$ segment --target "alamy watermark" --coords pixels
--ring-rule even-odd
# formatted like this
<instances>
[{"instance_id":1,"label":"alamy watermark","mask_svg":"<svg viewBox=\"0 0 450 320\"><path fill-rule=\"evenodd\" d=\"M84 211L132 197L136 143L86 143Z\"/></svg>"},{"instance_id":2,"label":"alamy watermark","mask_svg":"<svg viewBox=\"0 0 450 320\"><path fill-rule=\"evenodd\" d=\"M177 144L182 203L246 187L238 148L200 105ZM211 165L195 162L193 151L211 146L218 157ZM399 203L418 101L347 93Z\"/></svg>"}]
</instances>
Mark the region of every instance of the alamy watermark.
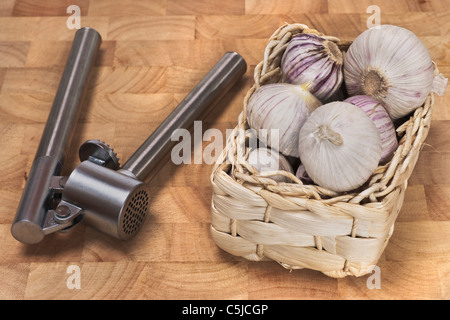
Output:
<instances>
[{"instance_id":1,"label":"alamy watermark","mask_svg":"<svg viewBox=\"0 0 450 320\"><path fill-rule=\"evenodd\" d=\"M69 7L68 5L66 12L72 15L67 19L66 24L67 28L71 30L74 29L80 29L81 27L81 10L79 6L75 5L70 5Z\"/></svg>"},{"instance_id":2,"label":"alamy watermark","mask_svg":"<svg viewBox=\"0 0 450 320\"><path fill-rule=\"evenodd\" d=\"M172 149L171 154L171 160L175 165L186 164L200 164L204 163L209 164L219 163L221 161L219 156L224 148L224 140L226 141L225 149L233 145L238 143L237 148L241 148L241 143L251 150L264 146L267 146L260 141L267 141L271 148L277 150L279 149L279 129L261 129L257 130L253 129L236 129L226 129L226 135L225 140L221 130L214 128L207 129L203 134L202 121L194 121L193 132L193 139L191 132L186 129L177 129L172 132L171 137L171 141L177 142ZM221 160L228 163L235 163L241 159L239 157L235 159L226 158ZM204 142L210 142L204 149L200 148ZM195 151L191 152L193 142ZM239 139L245 139L240 142Z\"/></svg>"},{"instance_id":3,"label":"alamy watermark","mask_svg":"<svg viewBox=\"0 0 450 320\"><path fill-rule=\"evenodd\" d=\"M67 288L71 290L76 289L81 289L81 270L79 266L77 265L69 265L66 270L66 273L71 275L68 276L66 280L66 284Z\"/></svg>"},{"instance_id":4,"label":"alamy watermark","mask_svg":"<svg viewBox=\"0 0 450 320\"><path fill-rule=\"evenodd\" d=\"M366 284L367 288L371 290L376 289L381 289L381 271L380 267L376 266L373 266L373 270L371 275L368 278L366 282Z\"/></svg>"},{"instance_id":5,"label":"alamy watermark","mask_svg":"<svg viewBox=\"0 0 450 320\"><path fill-rule=\"evenodd\" d=\"M367 20L366 23L367 28L369 29L371 28L380 29L381 21L381 10L379 6L375 5L371 5L366 9L366 13L371 14Z\"/></svg>"}]
</instances>

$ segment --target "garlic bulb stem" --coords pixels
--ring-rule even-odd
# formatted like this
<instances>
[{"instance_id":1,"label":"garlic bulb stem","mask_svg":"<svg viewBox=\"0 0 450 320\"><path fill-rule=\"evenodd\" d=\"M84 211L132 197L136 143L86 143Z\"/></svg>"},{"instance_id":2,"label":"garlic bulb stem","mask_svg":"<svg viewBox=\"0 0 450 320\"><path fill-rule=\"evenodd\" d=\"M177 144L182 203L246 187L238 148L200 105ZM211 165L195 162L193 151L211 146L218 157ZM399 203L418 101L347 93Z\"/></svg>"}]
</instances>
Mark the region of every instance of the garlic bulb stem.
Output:
<instances>
[{"instance_id":1,"label":"garlic bulb stem","mask_svg":"<svg viewBox=\"0 0 450 320\"><path fill-rule=\"evenodd\" d=\"M343 140L341 135L333 130L327 126L321 126L320 125L316 133L317 137L321 139L327 140L331 142L335 145L337 146L341 146L343 144Z\"/></svg>"},{"instance_id":2,"label":"garlic bulb stem","mask_svg":"<svg viewBox=\"0 0 450 320\"><path fill-rule=\"evenodd\" d=\"M342 65L343 61L343 57L342 53L338 47L334 42L326 40L324 43L325 52L328 53L329 57L336 62L341 65Z\"/></svg>"},{"instance_id":3,"label":"garlic bulb stem","mask_svg":"<svg viewBox=\"0 0 450 320\"><path fill-rule=\"evenodd\" d=\"M367 95L372 96L377 99L385 98L388 92L389 87L389 83L386 77L383 72L376 68L369 68L363 73L361 75L362 91Z\"/></svg>"}]
</instances>

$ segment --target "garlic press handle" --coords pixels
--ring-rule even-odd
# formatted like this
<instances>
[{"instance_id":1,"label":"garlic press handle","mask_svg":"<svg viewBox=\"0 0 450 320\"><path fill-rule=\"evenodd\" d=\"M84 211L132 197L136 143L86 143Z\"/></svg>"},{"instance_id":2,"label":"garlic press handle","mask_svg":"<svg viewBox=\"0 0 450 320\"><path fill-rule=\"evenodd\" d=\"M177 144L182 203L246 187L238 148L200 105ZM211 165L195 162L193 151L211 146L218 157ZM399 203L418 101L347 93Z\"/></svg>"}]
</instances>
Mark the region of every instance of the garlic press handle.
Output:
<instances>
[{"instance_id":1,"label":"garlic press handle","mask_svg":"<svg viewBox=\"0 0 450 320\"><path fill-rule=\"evenodd\" d=\"M137 179L144 180L169 151L173 147L174 143L171 139L172 133L178 129L189 129L193 124L195 120L199 120L208 107L215 103L246 73L247 65L242 56L235 52L226 52L223 56L194 88L180 103L172 112L144 142L121 168L122 172L125 170L132 173Z\"/></svg>"},{"instance_id":2,"label":"garlic press handle","mask_svg":"<svg viewBox=\"0 0 450 320\"><path fill-rule=\"evenodd\" d=\"M88 87L88 82L101 42L101 36L97 31L91 28L82 28L76 32L68 59L48 118L21 198L11 230L12 235L21 242L30 244L40 242L44 236L43 226L46 218L47 212L51 209L53 200L53 191L51 187L53 177L60 174L63 164L68 143L71 139L78 120L83 99Z\"/></svg>"}]
</instances>

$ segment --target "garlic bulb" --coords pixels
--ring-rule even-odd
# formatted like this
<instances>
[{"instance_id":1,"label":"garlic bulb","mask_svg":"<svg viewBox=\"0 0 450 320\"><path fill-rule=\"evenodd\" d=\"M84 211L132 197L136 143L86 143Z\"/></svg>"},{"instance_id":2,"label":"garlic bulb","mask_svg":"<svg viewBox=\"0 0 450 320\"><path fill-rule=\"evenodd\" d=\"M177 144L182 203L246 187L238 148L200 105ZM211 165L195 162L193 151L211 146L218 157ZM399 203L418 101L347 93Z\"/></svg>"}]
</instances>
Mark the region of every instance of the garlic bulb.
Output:
<instances>
[{"instance_id":1,"label":"garlic bulb","mask_svg":"<svg viewBox=\"0 0 450 320\"><path fill-rule=\"evenodd\" d=\"M285 155L298 157L298 137L300 129L312 111L322 104L321 102L308 91L308 86L301 86L283 83L276 83L262 86L255 91L249 100L246 111L247 119L250 128L255 130L258 137L265 145L276 149Z\"/></svg>"},{"instance_id":2,"label":"garlic bulb","mask_svg":"<svg viewBox=\"0 0 450 320\"><path fill-rule=\"evenodd\" d=\"M352 190L364 184L377 167L381 156L381 139L377 129L372 121L363 110L347 102L331 102L318 108L313 112L300 130L299 141L299 149L301 161L312 180L319 185L333 191L340 192Z\"/></svg>"},{"instance_id":3,"label":"garlic bulb","mask_svg":"<svg viewBox=\"0 0 450 320\"><path fill-rule=\"evenodd\" d=\"M362 109L374 123L380 135L382 148L380 164L384 164L391 160L392 157L398 146L398 142L394 125L386 110L379 101L372 97L364 95L359 95L350 97L345 100L344 101L355 105Z\"/></svg>"},{"instance_id":4,"label":"garlic bulb","mask_svg":"<svg viewBox=\"0 0 450 320\"><path fill-rule=\"evenodd\" d=\"M314 183L310 177L309 176L305 169L303 164L300 164L296 171L296 176L305 184L312 184Z\"/></svg>"},{"instance_id":5,"label":"garlic bulb","mask_svg":"<svg viewBox=\"0 0 450 320\"><path fill-rule=\"evenodd\" d=\"M339 88L343 79L342 69L343 59L342 53L336 44L321 37L313 34L302 33L293 37L290 41L282 57L281 64L281 69L283 76L285 82L289 83L298 84L311 83L311 93L315 95L319 100L324 101L330 98Z\"/></svg>"},{"instance_id":6,"label":"garlic bulb","mask_svg":"<svg viewBox=\"0 0 450 320\"><path fill-rule=\"evenodd\" d=\"M410 31L400 27L389 25L381 25L380 29L372 28L365 31L356 38L350 46L344 59L344 75L346 87L349 95L369 95L382 102L392 119L397 119L408 114L423 104L432 87L434 75L434 70L430 54L422 42Z\"/></svg>"},{"instance_id":7,"label":"garlic bulb","mask_svg":"<svg viewBox=\"0 0 450 320\"><path fill-rule=\"evenodd\" d=\"M281 170L293 173L293 169L290 164L285 157L274 150L266 148L257 148L250 152L247 160L257 171L261 173L277 171ZM270 177L277 182L287 182L291 180L283 175L275 175Z\"/></svg>"}]
</instances>

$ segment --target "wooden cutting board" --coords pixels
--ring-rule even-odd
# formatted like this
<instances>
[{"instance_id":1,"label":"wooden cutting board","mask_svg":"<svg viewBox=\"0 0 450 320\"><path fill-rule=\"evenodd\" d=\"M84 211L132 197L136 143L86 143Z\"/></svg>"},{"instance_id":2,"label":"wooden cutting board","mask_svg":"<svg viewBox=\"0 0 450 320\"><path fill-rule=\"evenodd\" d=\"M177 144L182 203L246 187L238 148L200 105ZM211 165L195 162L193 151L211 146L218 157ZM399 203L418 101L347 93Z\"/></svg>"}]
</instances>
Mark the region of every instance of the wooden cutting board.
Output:
<instances>
[{"instance_id":1,"label":"wooden cutting board","mask_svg":"<svg viewBox=\"0 0 450 320\"><path fill-rule=\"evenodd\" d=\"M274 262L251 262L230 255L217 248L209 233L211 190L209 180L212 164L175 165L169 161L151 181L151 212L139 234L127 243L112 239L84 225L77 226L70 233L49 235L40 244L28 246L19 243L11 236L10 229L67 57L75 31L66 27L74 12L66 9L71 5L79 6L81 26L95 27L102 36L101 56L97 62L87 101L65 163L64 174L69 174L78 163L77 154L78 146L87 139L101 139L112 145L120 158L126 160L226 51L238 51L249 65L247 73L204 120L202 129L217 128L224 133L236 125L245 93L251 86L254 66L261 60L269 37L284 22L298 22L349 41L367 28L368 8L372 1L340 0L233 0L225 1L203 0L158 0L150 1L110 0L2 0L0 4L0 259L0 299L450 299L450 91L436 99L431 130L407 189L405 203L396 223L393 235L379 263L379 289L371 287L371 277L333 279L312 270L295 270L290 272ZM432 57L446 77L450 78L450 1L384 1L378 1L382 22L407 27L417 34L429 49ZM194 146L203 150L210 142Z\"/></svg>"}]
</instances>

